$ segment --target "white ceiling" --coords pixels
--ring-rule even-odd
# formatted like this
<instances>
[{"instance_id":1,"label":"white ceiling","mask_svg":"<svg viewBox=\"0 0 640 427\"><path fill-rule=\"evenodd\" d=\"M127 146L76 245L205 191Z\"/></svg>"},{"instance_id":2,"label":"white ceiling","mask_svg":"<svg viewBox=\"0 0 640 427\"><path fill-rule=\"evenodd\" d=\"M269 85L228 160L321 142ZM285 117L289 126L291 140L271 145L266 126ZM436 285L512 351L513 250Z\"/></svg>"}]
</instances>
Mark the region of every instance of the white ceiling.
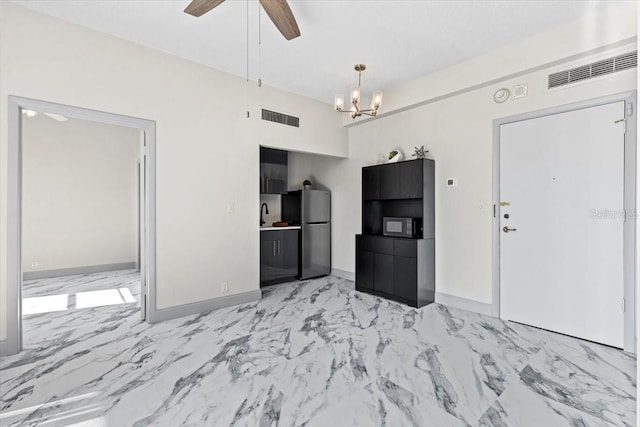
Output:
<instances>
[{"instance_id":1,"label":"white ceiling","mask_svg":"<svg viewBox=\"0 0 640 427\"><path fill-rule=\"evenodd\" d=\"M594 10L607 6L605 1L518 1L466 0L462 1L408 0L288 0L301 30L301 37L287 42L277 31L263 11L261 15L262 41L261 62L258 53L258 22L259 4L257 0L228 0L202 17L195 18L182 12L190 0L18 0L14 2L35 10L244 77L247 63L247 9L249 13L249 39L250 79L261 77L262 83L331 103L335 94L348 91L358 78L352 66L360 61L368 66L363 76L363 89L365 93L376 88L383 90L485 53L502 46L577 19Z\"/></svg>"}]
</instances>

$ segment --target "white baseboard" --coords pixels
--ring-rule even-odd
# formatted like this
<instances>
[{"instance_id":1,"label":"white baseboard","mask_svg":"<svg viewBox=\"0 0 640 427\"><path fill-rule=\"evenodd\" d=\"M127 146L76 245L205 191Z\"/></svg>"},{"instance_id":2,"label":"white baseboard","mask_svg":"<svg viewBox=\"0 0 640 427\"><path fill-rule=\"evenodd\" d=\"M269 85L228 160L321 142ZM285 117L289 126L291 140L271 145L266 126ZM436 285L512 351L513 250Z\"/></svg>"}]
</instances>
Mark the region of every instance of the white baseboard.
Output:
<instances>
[{"instance_id":1,"label":"white baseboard","mask_svg":"<svg viewBox=\"0 0 640 427\"><path fill-rule=\"evenodd\" d=\"M343 270L333 268L331 271L331 275L334 276L348 280L353 281L355 281L355 274L356 273Z\"/></svg>"},{"instance_id":2,"label":"white baseboard","mask_svg":"<svg viewBox=\"0 0 640 427\"><path fill-rule=\"evenodd\" d=\"M149 313L148 320L149 323L155 323L178 318L190 315L198 314L231 306L258 301L262 298L262 290L255 290L208 300L187 304L157 310Z\"/></svg>"},{"instance_id":3,"label":"white baseboard","mask_svg":"<svg viewBox=\"0 0 640 427\"><path fill-rule=\"evenodd\" d=\"M127 262L125 263L117 263L67 268L50 270L35 271L23 272L23 280L33 280L65 276L87 274L110 271L130 269L137 269L137 262Z\"/></svg>"},{"instance_id":4,"label":"white baseboard","mask_svg":"<svg viewBox=\"0 0 640 427\"><path fill-rule=\"evenodd\" d=\"M492 310L492 304L484 303L444 293L436 292L435 297L435 302L444 305L477 313L493 317Z\"/></svg>"}]
</instances>

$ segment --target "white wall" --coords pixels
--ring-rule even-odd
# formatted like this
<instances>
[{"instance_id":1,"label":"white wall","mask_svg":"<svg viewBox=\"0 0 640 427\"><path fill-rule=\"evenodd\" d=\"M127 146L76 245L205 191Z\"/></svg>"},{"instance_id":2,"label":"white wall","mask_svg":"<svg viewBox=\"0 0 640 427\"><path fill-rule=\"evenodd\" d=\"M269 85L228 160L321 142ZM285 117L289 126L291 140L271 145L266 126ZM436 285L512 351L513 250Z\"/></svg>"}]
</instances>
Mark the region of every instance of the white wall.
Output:
<instances>
[{"instance_id":1,"label":"white wall","mask_svg":"<svg viewBox=\"0 0 640 427\"><path fill-rule=\"evenodd\" d=\"M37 13L7 2L0 2L0 120L0 170L0 261L0 341L6 335L7 137L7 95L14 95L154 120L157 134L157 253L157 306L163 308L222 296L219 283L228 282L231 294L259 289L259 144L288 150L307 151L338 156L347 156L346 131L330 105L264 86L258 90L255 83L247 84L244 79ZM300 116L300 129L259 120L259 106ZM234 203L234 214L226 213L226 203ZM246 119L246 110L251 110L251 119Z\"/></svg>"},{"instance_id":2,"label":"white wall","mask_svg":"<svg viewBox=\"0 0 640 427\"><path fill-rule=\"evenodd\" d=\"M355 269L355 236L361 229L361 166L375 163L377 156L399 147L408 159L416 147L423 145L431 152L427 156L436 160L436 292L492 304L491 236L492 214L492 123L494 119L636 89L637 81L635 69L551 90L546 89L547 74L636 49L636 41L574 61L567 61L511 79L499 80L490 85L429 103L430 97L446 95L446 89L457 90L479 84L477 71L488 81L504 75L505 69L521 63L523 51L529 52L542 63L558 60L558 54L572 55L622 40L636 33L635 4L620 4L594 18L553 30L529 40L501 49L499 59L492 53L385 93L385 101L390 100L390 106L384 105L383 113L393 109L400 110L417 103L425 105L357 124L349 128L349 158L345 160L300 155L290 158L290 163L299 165L298 176L313 175L332 191L334 211L332 220L332 263L334 268L351 272ZM510 87L522 83L528 83L529 96L499 104L493 102L492 95L500 87ZM446 190L443 182L450 177L458 177L458 188Z\"/></svg>"},{"instance_id":3,"label":"white wall","mask_svg":"<svg viewBox=\"0 0 640 427\"><path fill-rule=\"evenodd\" d=\"M533 36L529 38L500 48L462 63L402 84L385 91L382 115L416 105L438 97L486 83L493 80L505 80L508 76L548 64L552 68L554 62L565 62L566 58L622 41L629 41L637 39L638 5L636 1L617 1L608 3L606 8L593 12L582 19ZM343 122L348 125L354 123L346 113Z\"/></svg>"},{"instance_id":4,"label":"white wall","mask_svg":"<svg viewBox=\"0 0 640 427\"><path fill-rule=\"evenodd\" d=\"M140 144L139 133L136 129L75 119L59 122L43 114L31 118L24 116L22 123L23 195L22 199L23 271L47 270L121 263L138 262L138 164ZM32 269L32 262L37 262L38 266Z\"/></svg>"}]
</instances>

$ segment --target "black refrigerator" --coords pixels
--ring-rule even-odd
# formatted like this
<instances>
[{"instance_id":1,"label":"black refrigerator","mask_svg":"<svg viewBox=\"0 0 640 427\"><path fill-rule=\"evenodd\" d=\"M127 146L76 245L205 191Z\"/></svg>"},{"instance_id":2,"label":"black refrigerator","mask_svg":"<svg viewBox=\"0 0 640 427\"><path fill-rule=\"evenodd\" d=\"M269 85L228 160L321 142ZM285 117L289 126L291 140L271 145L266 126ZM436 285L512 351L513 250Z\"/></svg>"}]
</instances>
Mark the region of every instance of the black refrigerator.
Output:
<instances>
[{"instance_id":1,"label":"black refrigerator","mask_svg":"<svg viewBox=\"0 0 640 427\"><path fill-rule=\"evenodd\" d=\"M299 248L299 279L305 279L329 275L331 271L331 195L329 191L321 190L298 190L282 195L282 220L292 225L301 225L301 238Z\"/></svg>"}]
</instances>

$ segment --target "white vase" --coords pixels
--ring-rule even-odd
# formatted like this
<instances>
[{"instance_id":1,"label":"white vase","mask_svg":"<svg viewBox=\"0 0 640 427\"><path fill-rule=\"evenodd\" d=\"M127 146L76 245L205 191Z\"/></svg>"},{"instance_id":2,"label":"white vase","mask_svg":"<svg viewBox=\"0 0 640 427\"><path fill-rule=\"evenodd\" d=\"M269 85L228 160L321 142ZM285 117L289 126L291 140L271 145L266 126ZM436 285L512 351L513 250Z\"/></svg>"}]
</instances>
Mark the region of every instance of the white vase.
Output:
<instances>
[{"instance_id":1,"label":"white vase","mask_svg":"<svg viewBox=\"0 0 640 427\"><path fill-rule=\"evenodd\" d=\"M401 160L402 160L403 156L401 152L398 151L396 155L389 159L388 163L395 163Z\"/></svg>"}]
</instances>

